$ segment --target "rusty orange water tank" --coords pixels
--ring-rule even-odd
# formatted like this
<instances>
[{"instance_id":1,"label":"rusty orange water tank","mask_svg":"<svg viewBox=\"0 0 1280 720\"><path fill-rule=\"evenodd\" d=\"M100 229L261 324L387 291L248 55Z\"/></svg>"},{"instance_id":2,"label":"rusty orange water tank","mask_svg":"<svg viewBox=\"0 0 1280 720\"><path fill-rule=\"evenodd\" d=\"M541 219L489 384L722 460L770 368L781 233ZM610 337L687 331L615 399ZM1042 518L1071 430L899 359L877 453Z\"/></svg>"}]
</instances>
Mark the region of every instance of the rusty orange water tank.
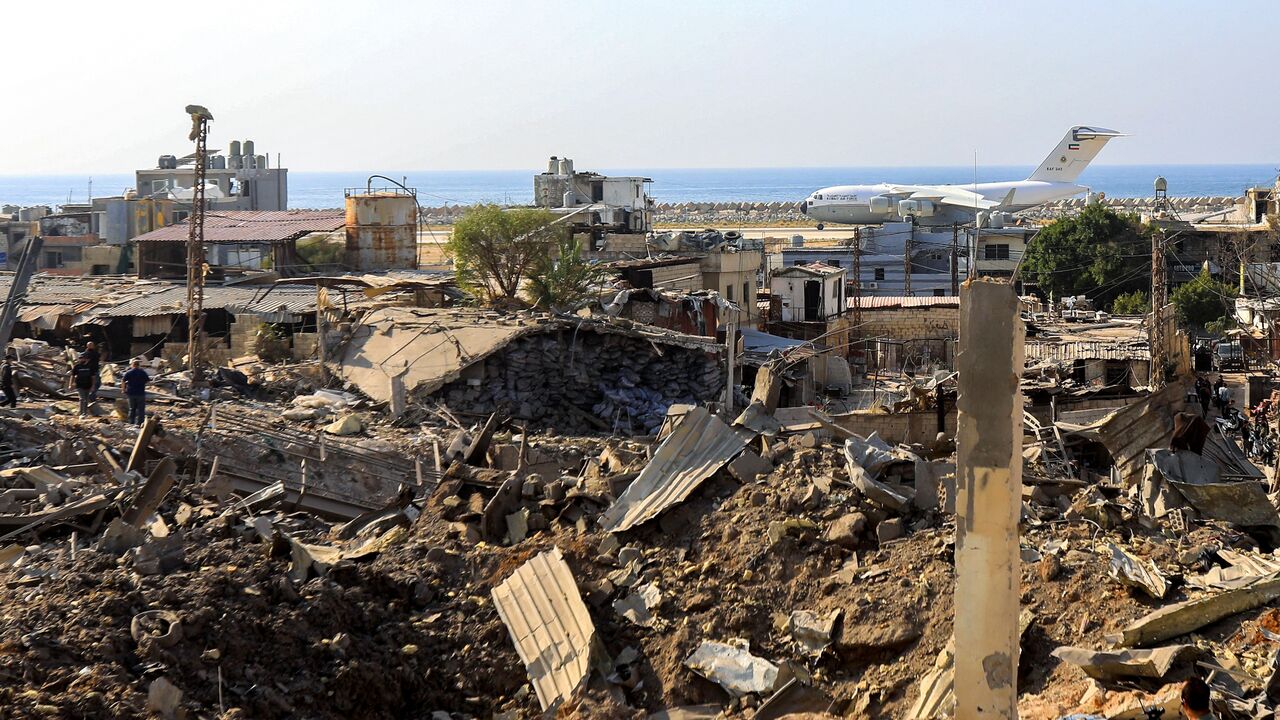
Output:
<instances>
[{"instance_id":1,"label":"rusty orange water tank","mask_svg":"<svg viewBox=\"0 0 1280 720\"><path fill-rule=\"evenodd\" d=\"M345 264L350 270L365 271L380 271L398 269L413 269L417 267L417 202L412 195L387 191L375 191L367 193L349 194L346 199L346 235Z\"/></svg>"}]
</instances>

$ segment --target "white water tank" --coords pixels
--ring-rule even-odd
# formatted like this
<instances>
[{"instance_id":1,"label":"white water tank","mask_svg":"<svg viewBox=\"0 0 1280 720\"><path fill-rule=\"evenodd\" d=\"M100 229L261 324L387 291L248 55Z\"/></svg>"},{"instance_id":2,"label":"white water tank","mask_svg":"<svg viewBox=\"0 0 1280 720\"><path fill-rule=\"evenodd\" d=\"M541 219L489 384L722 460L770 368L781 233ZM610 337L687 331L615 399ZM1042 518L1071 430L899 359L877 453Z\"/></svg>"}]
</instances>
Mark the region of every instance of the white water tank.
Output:
<instances>
[{"instance_id":1,"label":"white water tank","mask_svg":"<svg viewBox=\"0 0 1280 720\"><path fill-rule=\"evenodd\" d=\"M575 207L576 203L576 194L574 190L570 189L565 192L563 196L563 203L562 207L569 208Z\"/></svg>"},{"instance_id":2,"label":"white water tank","mask_svg":"<svg viewBox=\"0 0 1280 720\"><path fill-rule=\"evenodd\" d=\"M550 174L559 174L559 159L555 156L551 156L549 159L547 172Z\"/></svg>"},{"instance_id":3,"label":"white water tank","mask_svg":"<svg viewBox=\"0 0 1280 720\"><path fill-rule=\"evenodd\" d=\"M559 174L564 175L573 175L573 163L571 159L567 158L560 158L558 165Z\"/></svg>"}]
</instances>

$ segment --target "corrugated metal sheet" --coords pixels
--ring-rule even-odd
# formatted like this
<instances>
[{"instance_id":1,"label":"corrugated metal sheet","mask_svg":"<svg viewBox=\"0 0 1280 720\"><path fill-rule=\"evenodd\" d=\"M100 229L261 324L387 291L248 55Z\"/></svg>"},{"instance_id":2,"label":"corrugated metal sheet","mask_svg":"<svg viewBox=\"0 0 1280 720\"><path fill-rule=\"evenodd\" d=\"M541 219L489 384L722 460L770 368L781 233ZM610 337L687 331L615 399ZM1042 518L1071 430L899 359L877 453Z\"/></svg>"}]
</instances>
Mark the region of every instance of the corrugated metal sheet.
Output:
<instances>
[{"instance_id":1,"label":"corrugated metal sheet","mask_svg":"<svg viewBox=\"0 0 1280 720\"><path fill-rule=\"evenodd\" d=\"M747 441L704 408L696 407L685 415L670 435L662 442L650 462L617 500L600 517L600 525L609 532L621 532L653 519L666 509L686 499L700 484L741 452Z\"/></svg>"},{"instance_id":2,"label":"corrugated metal sheet","mask_svg":"<svg viewBox=\"0 0 1280 720\"><path fill-rule=\"evenodd\" d=\"M1058 362L1080 360L1150 360L1150 347L1144 343L1132 343L1097 341L1059 341L1041 342L1027 341L1025 345L1025 357L1027 361L1053 361Z\"/></svg>"},{"instance_id":3,"label":"corrugated metal sheet","mask_svg":"<svg viewBox=\"0 0 1280 720\"><path fill-rule=\"evenodd\" d=\"M555 547L531 559L491 591L495 606L511 637L531 679L543 710L550 710L576 691L590 671L592 646L595 640L595 630L574 578L559 549Z\"/></svg>"},{"instance_id":4,"label":"corrugated metal sheet","mask_svg":"<svg viewBox=\"0 0 1280 720\"><path fill-rule=\"evenodd\" d=\"M905 308L959 307L959 297L953 296L885 296L863 295L859 304L857 297L847 297L847 305L850 310L859 305L863 310Z\"/></svg>"},{"instance_id":5,"label":"corrugated metal sheet","mask_svg":"<svg viewBox=\"0 0 1280 720\"><path fill-rule=\"evenodd\" d=\"M345 226L345 211L341 209L320 210L258 211L220 211L206 215L204 227L204 244L261 243L283 242L314 232L333 232ZM189 227L185 221L136 236L132 241L136 243L167 242L187 242Z\"/></svg>"},{"instance_id":6,"label":"corrugated metal sheet","mask_svg":"<svg viewBox=\"0 0 1280 720\"><path fill-rule=\"evenodd\" d=\"M203 305L205 309L224 309L230 312L300 314L315 312L316 293L310 288L278 288L268 293L260 287L210 286L205 289ZM112 307L102 308L95 314L101 317L143 317L185 313L186 290L184 286L172 285L125 301Z\"/></svg>"},{"instance_id":7,"label":"corrugated metal sheet","mask_svg":"<svg viewBox=\"0 0 1280 720\"><path fill-rule=\"evenodd\" d=\"M1111 455L1122 480L1129 484L1139 481L1147 461L1147 450L1154 448L1169 448L1173 435L1175 414L1189 409L1185 399L1191 383L1183 381L1171 384L1140 402L1123 407L1110 416L1096 423L1098 437ZM1206 440L1202 455L1217 462L1225 473L1261 478L1264 473L1250 462L1234 441L1223 439L1217 432L1211 432Z\"/></svg>"}]
</instances>

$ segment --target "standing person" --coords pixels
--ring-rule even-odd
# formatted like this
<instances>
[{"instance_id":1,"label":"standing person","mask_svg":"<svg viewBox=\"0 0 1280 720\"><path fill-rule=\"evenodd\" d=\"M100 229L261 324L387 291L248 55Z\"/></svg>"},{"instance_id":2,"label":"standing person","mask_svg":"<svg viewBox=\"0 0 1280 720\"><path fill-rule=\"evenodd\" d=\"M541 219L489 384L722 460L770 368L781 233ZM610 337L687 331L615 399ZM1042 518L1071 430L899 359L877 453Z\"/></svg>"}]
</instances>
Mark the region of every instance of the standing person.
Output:
<instances>
[{"instance_id":1,"label":"standing person","mask_svg":"<svg viewBox=\"0 0 1280 720\"><path fill-rule=\"evenodd\" d=\"M14 383L13 355L7 354L0 369L0 391L3 391L4 397L4 401L0 402L0 406L7 405L10 407L17 407L17 396Z\"/></svg>"},{"instance_id":2,"label":"standing person","mask_svg":"<svg viewBox=\"0 0 1280 720\"><path fill-rule=\"evenodd\" d=\"M100 385L101 355L97 349L95 342L89 341L86 345L83 355L88 358L93 374L94 383L90 394L90 398L93 402L97 400L97 395Z\"/></svg>"},{"instance_id":3,"label":"standing person","mask_svg":"<svg viewBox=\"0 0 1280 720\"><path fill-rule=\"evenodd\" d=\"M73 385L77 390L79 397L79 417L85 417L88 413L88 408L91 401L91 396L94 386L94 375L87 355L81 354L69 374L69 386Z\"/></svg>"},{"instance_id":4,"label":"standing person","mask_svg":"<svg viewBox=\"0 0 1280 720\"><path fill-rule=\"evenodd\" d=\"M141 361L136 358L131 361L131 368L122 376L122 389L127 397L128 405L128 422L135 425L141 425L145 419L146 386L149 380L149 376L141 367Z\"/></svg>"},{"instance_id":5,"label":"standing person","mask_svg":"<svg viewBox=\"0 0 1280 720\"><path fill-rule=\"evenodd\" d=\"M1216 387L1216 391L1220 412L1224 417L1227 413L1227 410L1230 404L1231 396L1231 390L1222 380L1220 376Z\"/></svg>"},{"instance_id":6,"label":"standing person","mask_svg":"<svg viewBox=\"0 0 1280 720\"><path fill-rule=\"evenodd\" d=\"M1195 387L1195 391L1202 409L1202 416L1207 419L1208 415L1211 398L1211 387L1207 379L1203 376L1197 376Z\"/></svg>"},{"instance_id":7,"label":"standing person","mask_svg":"<svg viewBox=\"0 0 1280 720\"><path fill-rule=\"evenodd\" d=\"M1181 698L1182 714L1189 720L1215 720L1215 716L1211 713L1209 688L1203 680L1197 677L1192 677L1185 682L1181 692Z\"/></svg>"}]
</instances>

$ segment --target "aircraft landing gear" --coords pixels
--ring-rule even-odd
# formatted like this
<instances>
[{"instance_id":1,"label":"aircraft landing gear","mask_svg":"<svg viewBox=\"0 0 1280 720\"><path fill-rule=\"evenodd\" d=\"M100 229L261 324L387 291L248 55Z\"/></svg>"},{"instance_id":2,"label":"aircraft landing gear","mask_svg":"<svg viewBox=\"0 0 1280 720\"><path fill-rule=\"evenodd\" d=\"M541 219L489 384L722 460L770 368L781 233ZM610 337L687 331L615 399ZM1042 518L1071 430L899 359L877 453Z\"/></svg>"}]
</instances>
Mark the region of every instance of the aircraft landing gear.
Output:
<instances>
[{"instance_id":1,"label":"aircraft landing gear","mask_svg":"<svg viewBox=\"0 0 1280 720\"><path fill-rule=\"evenodd\" d=\"M816 225L816 229L820 231L824 229L824 225L823 223L819 223Z\"/></svg>"}]
</instances>

